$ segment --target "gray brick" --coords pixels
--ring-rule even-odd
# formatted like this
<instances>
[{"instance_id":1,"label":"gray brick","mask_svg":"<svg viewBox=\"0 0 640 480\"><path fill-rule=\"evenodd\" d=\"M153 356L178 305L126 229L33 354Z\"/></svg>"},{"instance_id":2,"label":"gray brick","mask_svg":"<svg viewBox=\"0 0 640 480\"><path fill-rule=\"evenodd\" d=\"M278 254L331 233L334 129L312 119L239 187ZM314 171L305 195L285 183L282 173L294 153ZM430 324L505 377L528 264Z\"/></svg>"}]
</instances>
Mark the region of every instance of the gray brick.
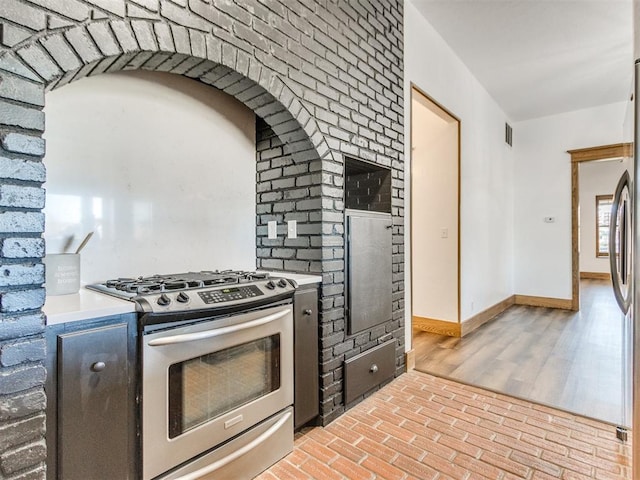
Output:
<instances>
[{"instance_id":1,"label":"gray brick","mask_svg":"<svg viewBox=\"0 0 640 480\"><path fill-rule=\"evenodd\" d=\"M172 2L168 0L160 0L160 11L162 16L184 27L196 29L205 32L209 31L211 27L210 23L203 19L192 14L187 10L176 5Z\"/></svg>"},{"instance_id":2,"label":"gray brick","mask_svg":"<svg viewBox=\"0 0 640 480\"><path fill-rule=\"evenodd\" d=\"M122 49L125 53L130 52L137 52L139 48L138 44L128 23L121 21L111 22L111 27Z\"/></svg>"},{"instance_id":3,"label":"gray brick","mask_svg":"<svg viewBox=\"0 0 640 480\"><path fill-rule=\"evenodd\" d=\"M0 287L23 285L42 285L44 282L44 265L40 263L33 265L12 264L10 265L0 265Z\"/></svg>"},{"instance_id":4,"label":"gray brick","mask_svg":"<svg viewBox=\"0 0 640 480\"><path fill-rule=\"evenodd\" d=\"M6 451L0 454L0 467L5 474L11 475L38 463L46 461L46 445L44 440L41 441L27 444L15 450Z\"/></svg>"},{"instance_id":5,"label":"gray brick","mask_svg":"<svg viewBox=\"0 0 640 480\"><path fill-rule=\"evenodd\" d=\"M44 215L40 212L5 212L0 214L0 233L40 233L44 231Z\"/></svg>"},{"instance_id":6,"label":"gray brick","mask_svg":"<svg viewBox=\"0 0 640 480\"><path fill-rule=\"evenodd\" d=\"M45 48L54 59L60 68L66 72L70 71L74 71L82 67L82 64L80 60L69 46L61 34L57 34L46 38L42 40L42 43Z\"/></svg>"},{"instance_id":7,"label":"gray brick","mask_svg":"<svg viewBox=\"0 0 640 480\"><path fill-rule=\"evenodd\" d=\"M124 0L84 0L88 3L121 17L125 17L125 4Z\"/></svg>"},{"instance_id":8,"label":"gray brick","mask_svg":"<svg viewBox=\"0 0 640 480\"><path fill-rule=\"evenodd\" d=\"M207 2L200 0L189 0L188 4L191 11L195 14L205 19L213 24L220 25L220 12L216 8L216 7Z\"/></svg>"},{"instance_id":9,"label":"gray brick","mask_svg":"<svg viewBox=\"0 0 640 480\"><path fill-rule=\"evenodd\" d=\"M156 43L155 35L153 31L152 25L150 22L139 20L133 20L131 23L135 36L141 49L145 51L157 51L158 47Z\"/></svg>"},{"instance_id":10,"label":"gray brick","mask_svg":"<svg viewBox=\"0 0 640 480\"><path fill-rule=\"evenodd\" d=\"M44 132L44 112L32 107L31 108L18 105L0 100L0 116L4 125L14 126L26 129L36 130L40 132Z\"/></svg>"},{"instance_id":11,"label":"gray brick","mask_svg":"<svg viewBox=\"0 0 640 480\"><path fill-rule=\"evenodd\" d=\"M25 341L19 341L0 345L0 364L4 367L10 367L25 363L40 361L44 360L46 355L46 345L44 339L32 339ZM0 445L0 450L4 449ZM1 433L0 438L2 438Z\"/></svg>"},{"instance_id":12,"label":"gray brick","mask_svg":"<svg viewBox=\"0 0 640 480\"><path fill-rule=\"evenodd\" d=\"M49 30L64 29L62 28L73 27L75 24L71 21L67 20L54 16L49 16L48 18L47 25Z\"/></svg>"},{"instance_id":13,"label":"gray brick","mask_svg":"<svg viewBox=\"0 0 640 480\"><path fill-rule=\"evenodd\" d=\"M31 187L11 185L0 185L0 206L9 207L32 208L43 208L45 201L45 193L44 189L36 187Z\"/></svg>"},{"instance_id":14,"label":"gray brick","mask_svg":"<svg viewBox=\"0 0 640 480\"><path fill-rule=\"evenodd\" d=\"M16 133L8 133L0 137L0 142L5 151L36 156L43 156L45 152L45 140L40 137L36 137L24 134Z\"/></svg>"},{"instance_id":15,"label":"gray brick","mask_svg":"<svg viewBox=\"0 0 640 480\"><path fill-rule=\"evenodd\" d=\"M174 52L176 51L173 40L170 27L166 24L158 22L154 24L155 32L157 37L158 43L160 50L168 52Z\"/></svg>"},{"instance_id":16,"label":"gray brick","mask_svg":"<svg viewBox=\"0 0 640 480\"><path fill-rule=\"evenodd\" d=\"M100 23L92 23L87 26L88 31L101 53L105 56L112 56L119 55L122 51L111 31L108 24L105 21Z\"/></svg>"},{"instance_id":17,"label":"gray brick","mask_svg":"<svg viewBox=\"0 0 640 480\"><path fill-rule=\"evenodd\" d=\"M89 8L84 4L77 0L66 0L63 2L53 2L50 0L30 0L30 2L41 6L51 11L55 12L79 22L83 21L89 18Z\"/></svg>"},{"instance_id":18,"label":"gray brick","mask_svg":"<svg viewBox=\"0 0 640 480\"><path fill-rule=\"evenodd\" d=\"M32 44L17 51L18 56L35 71L46 81L51 81L57 77L61 76L62 72L59 68L49 57L40 45Z\"/></svg>"},{"instance_id":19,"label":"gray brick","mask_svg":"<svg viewBox=\"0 0 640 480\"><path fill-rule=\"evenodd\" d=\"M201 32L191 29L193 30L189 30L189 34L191 45L192 55L202 58L207 58L207 48L206 44L205 35Z\"/></svg>"},{"instance_id":20,"label":"gray brick","mask_svg":"<svg viewBox=\"0 0 640 480\"><path fill-rule=\"evenodd\" d=\"M45 249L44 239L40 238L7 238L2 241L2 246L1 253L2 257L15 259L20 258L40 258L44 255Z\"/></svg>"},{"instance_id":21,"label":"gray brick","mask_svg":"<svg viewBox=\"0 0 640 480\"><path fill-rule=\"evenodd\" d=\"M45 415L38 415L21 421L8 423L0 426L0 451L5 451L13 445L19 445L27 443L28 441L41 439L45 433Z\"/></svg>"},{"instance_id":22,"label":"gray brick","mask_svg":"<svg viewBox=\"0 0 640 480\"><path fill-rule=\"evenodd\" d=\"M26 417L42 411L46 408L46 397L43 389L29 391L26 393L3 398L0 402L0 421L4 422L5 420L16 419Z\"/></svg>"},{"instance_id":23,"label":"gray brick","mask_svg":"<svg viewBox=\"0 0 640 480\"><path fill-rule=\"evenodd\" d=\"M29 30L5 23L2 25L2 29L0 37L3 45L5 45L9 47L13 47L26 40L32 36L32 34Z\"/></svg>"},{"instance_id":24,"label":"gray brick","mask_svg":"<svg viewBox=\"0 0 640 480\"><path fill-rule=\"evenodd\" d=\"M191 54L191 49L189 35L188 30L184 27L175 25L171 25L171 29L173 34L173 38L175 43L175 48L176 52L187 54Z\"/></svg>"},{"instance_id":25,"label":"gray brick","mask_svg":"<svg viewBox=\"0 0 640 480\"><path fill-rule=\"evenodd\" d=\"M44 315L39 313L40 314L31 314L19 316L2 316L0 323L0 340L7 340L39 334L43 333L45 328Z\"/></svg>"},{"instance_id":26,"label":"gray brick","mask_svg":"<svg viewBox=\"0 0 640 480\"><path fill-rule=\"evenodd\" d=\"M41 288L37 289L0 293L0 313L16 313L29 310L34 310L40 308L44 305L45 295L45 289Z\"/></svg>"},{"instance_id":27,"label":"gray brick","mask_svg":"<svg viewBox=\"0 0 640 480\"><path fill-rule=\"evenodd\" d=\"M127 6L127 17L133 19L139 19L154 20L158 17L157 13L151 12L135 4L129 3Z\"/></svg>"},{"instance_id":28,"label":"gray brick","mask_svg":"<svg viewBox=\"0 0 640 480\"><path fill-rule=\"evenodd\" d=\"M188 55L180 54L176 53L171 55L168 59L157 68L156 71L170 72L174 72L174 71L179 65L183 64L185 60L192 57L186 56Z\"/></svg>"},{"instance_id":29,"label":"gray brick","mask_svg":"<svg viewBox=\"0 0 640 480\"><path fill-rule=\"evenodd\" d=\"M133 2L153 12L158 12L159 10L159 0L130 0Z\"/></svg>"},{"instance_id":30,"label":"gray brick","mask_svg":"<svg viewBox=\"0 0 640 480\"><path fill-rule=\"evenodd\" d=\"M30 181L40 182L44 182L46 177L45 168L43 163L39 161L32 161L21 159L12 159L4 157L0 157L0 178Z\"/></svg>"},{"instance_id":31,"label":"gray brick","mask_svg":"<svg viewBox=\"0 0 640 480\"><path fill-rule=\"evenodd\" d=\"M0 395L6 395L19 392L43 385L46 375L45 368L41 365L36 364L3 369L0 370Z\"/></svg>"},{"instance_id":32,"label":"gray brick","mask_svg":"<svg viewBox=\"0 0 640 480\"><path fill-rule=\"evenodd\" d=\"M45 12L38 8L33 7L17 0L3 0L3 4L0 10L0 17L36 31L44 30L46 26L46 19Z\"/></svg>"}]
</instances>

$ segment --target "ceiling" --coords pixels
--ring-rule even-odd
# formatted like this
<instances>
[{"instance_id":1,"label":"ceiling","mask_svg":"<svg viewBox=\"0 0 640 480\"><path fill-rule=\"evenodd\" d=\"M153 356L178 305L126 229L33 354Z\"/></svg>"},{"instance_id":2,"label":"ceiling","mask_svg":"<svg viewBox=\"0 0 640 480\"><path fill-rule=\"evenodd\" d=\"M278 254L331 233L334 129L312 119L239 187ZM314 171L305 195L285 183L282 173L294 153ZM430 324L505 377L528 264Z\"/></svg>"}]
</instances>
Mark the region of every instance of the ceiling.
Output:
<instances>
[{"instance_id":1,"label":"ceiling","mask_svg":"<svg viewBox=\"0 0 640 480\"><path fill-rule=\"evenodd\" d=\"M454 51L498 103L513 122L627 100L631 94L633 66L632 0L410 0Z\"/></svg>"}]
</instances>

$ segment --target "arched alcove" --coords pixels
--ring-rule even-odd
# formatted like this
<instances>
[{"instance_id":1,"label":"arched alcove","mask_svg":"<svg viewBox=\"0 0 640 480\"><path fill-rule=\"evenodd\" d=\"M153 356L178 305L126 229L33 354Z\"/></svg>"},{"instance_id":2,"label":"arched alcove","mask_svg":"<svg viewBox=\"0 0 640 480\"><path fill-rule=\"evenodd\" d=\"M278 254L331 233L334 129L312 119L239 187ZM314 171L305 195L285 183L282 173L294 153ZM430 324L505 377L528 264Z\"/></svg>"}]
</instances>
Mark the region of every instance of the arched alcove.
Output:
<instances>
[{"instance_id":1,"label":"arched alcove","mask_svg":"<svg viewBox=\"0 0 640 480\"><path fill-rule=\"evenodd\" d=\"M322 274L323 282L320 294L320 350L321 422L326 424L344 412L342 362L380 342L395 338L396 375L404 370L403 271L403 142L402 1L356 0L321 2L257 1L241 2L93 0L35 2L11 0L9 8L0 9L2 32L0 42L0 240L4 275L0 279L0 418L16 432L0 451L2 475L30 474L32 478L43 478L45 404L44 321L41 308L45 300L42 239L46 144L43 140L45 92L84 77L125 70L144 70L173 73L195 79L235 97L259 116L258 153L257 229L259 266ZM344 154L392 168L393 260L393 320L355 338L346 333L344 303ZM298 243L283 245L266 240L266 220L270 214L280 219L294 214L298 222Z\"/></svg>"}]
</instances>

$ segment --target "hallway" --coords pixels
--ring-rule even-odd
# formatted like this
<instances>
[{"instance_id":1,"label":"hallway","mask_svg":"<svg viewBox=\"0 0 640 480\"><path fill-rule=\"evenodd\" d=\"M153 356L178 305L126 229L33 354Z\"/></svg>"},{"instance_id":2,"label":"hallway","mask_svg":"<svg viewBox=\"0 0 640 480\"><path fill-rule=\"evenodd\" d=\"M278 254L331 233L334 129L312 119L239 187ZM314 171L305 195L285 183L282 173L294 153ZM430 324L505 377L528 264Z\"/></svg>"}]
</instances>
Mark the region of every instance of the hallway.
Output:
<instances>
[{"instance_id":1,"label":"hallway","mask_svg":"<svg viewBox=\"0 0 640 480\"><path fill-rule=\"evenodd\" d=\"M577 312L515 305L494 319L463 338L442 336L414 329L413 343L417 370L510 395L618 425L629 424L622 417L622 317L614 299L610 283L602 280L581 280L581 311Z\"/></svg>"}]
</instances>

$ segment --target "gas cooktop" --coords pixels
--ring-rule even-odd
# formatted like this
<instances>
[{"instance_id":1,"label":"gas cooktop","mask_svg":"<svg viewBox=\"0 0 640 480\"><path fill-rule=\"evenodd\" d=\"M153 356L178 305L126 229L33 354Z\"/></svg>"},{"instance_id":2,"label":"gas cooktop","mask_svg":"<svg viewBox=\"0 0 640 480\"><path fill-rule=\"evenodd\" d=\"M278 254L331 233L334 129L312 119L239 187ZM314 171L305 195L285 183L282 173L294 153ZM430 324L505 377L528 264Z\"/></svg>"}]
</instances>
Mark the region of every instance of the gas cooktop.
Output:
<instances>
[{"instance_id":1,"label":"gas cooktop","mask_svg":"<svg viewBox=\"0 0 640 480\"><path fill-rule=\"evenodd\" d=\"M143 276L134 278L118 278L86 286L86 288L117 297L135 302L137 311L147 313L178 313L201 310L223 310L238 306L245 306L270 303L292 295L297 286L294 281L276 277L272 278L268 273L237 270L216 270L162 275Z\"/></svg>"}]
</instances>

